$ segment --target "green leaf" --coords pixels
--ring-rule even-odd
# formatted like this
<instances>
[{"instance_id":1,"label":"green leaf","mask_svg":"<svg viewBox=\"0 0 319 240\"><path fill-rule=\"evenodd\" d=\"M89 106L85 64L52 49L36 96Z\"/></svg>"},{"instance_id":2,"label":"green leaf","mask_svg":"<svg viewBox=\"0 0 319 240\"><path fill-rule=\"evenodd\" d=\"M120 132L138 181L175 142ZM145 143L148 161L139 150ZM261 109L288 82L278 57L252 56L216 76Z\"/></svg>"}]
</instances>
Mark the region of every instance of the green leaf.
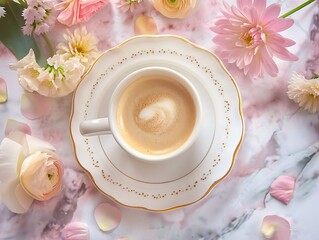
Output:
<instances>
[{"instance_id":1,"label":"green leaf","mask_svg":"<svg viewBox=\"0 0 319 240\"><path fill-rule=\"evenodd\" d=\"M27 55L31 47L33 49L37 58L37 61L39 64L44 66L46 62L46 58L41 51L34 38L27 36L22 33L22 28L24 25L24 20L22 16L22 12L24 8L19 4L11 0L0 0L0 6L4 7L6 12L5 16L0 18L0 41L14 54L17 59L20 59Z\"/></svg>"}]
</instances>

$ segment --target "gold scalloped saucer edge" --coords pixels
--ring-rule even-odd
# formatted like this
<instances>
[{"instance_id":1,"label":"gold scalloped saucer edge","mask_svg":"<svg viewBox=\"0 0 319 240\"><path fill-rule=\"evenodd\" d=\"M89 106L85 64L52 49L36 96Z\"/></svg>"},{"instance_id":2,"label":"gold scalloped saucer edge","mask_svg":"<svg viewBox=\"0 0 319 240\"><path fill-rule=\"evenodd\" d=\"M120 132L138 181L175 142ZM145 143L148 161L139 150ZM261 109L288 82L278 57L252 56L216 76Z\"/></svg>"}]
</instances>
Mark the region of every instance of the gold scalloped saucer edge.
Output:
<instances>
[{"instance_id":1,"label":"gold scalloped saucer edge","mask_svg":"<svg viewBox=\"0 0 319 240\"><path fill-rule=\"evenodd\" d=\"M239 91L238 87L235 81L231 75L225 67L222 62L217 56L207 49L196 44L182 37L174 35L141 35L139 36L131 37L120 44L114 47L109 49L100 55L94 62L89 69L85 74L80 81L73 94L72 101L72 108L69 123L69 132L72 146L74 154L76 160L80 166L89 176L95 186L101 193L109 198L115 202L125 207L149 211L154 212L166 212L192 205L200 201L206 197L212 190L216 185L225 179L230 172L234 165L237 154L242 143L245 130L243 115L242 104L242 98ZM209 188L200 198L195 201L186 204L180 205L165 209L157 210L159 209L152 209L141 206L131 206L123 203L116 199L112 196L106 193L98 187L90 171L87 170L80 162L77 155L76 150L75 144L71 129L72 121L74 114L74 108L75 94L80 84L91 71L94 66L99 59L106 54L119 48L126 44L126 43L139 38L165 38L167 37L177 38L197 48L207 52L213 56L217 60L224 71L225 71L232 81L235 87L238 96L239 102L239 109L240 117L242 124L242 129L241 136L232 156L232 161L231 165L226 173L218 180L213 183Z\"/></svg>"}]
</instances>

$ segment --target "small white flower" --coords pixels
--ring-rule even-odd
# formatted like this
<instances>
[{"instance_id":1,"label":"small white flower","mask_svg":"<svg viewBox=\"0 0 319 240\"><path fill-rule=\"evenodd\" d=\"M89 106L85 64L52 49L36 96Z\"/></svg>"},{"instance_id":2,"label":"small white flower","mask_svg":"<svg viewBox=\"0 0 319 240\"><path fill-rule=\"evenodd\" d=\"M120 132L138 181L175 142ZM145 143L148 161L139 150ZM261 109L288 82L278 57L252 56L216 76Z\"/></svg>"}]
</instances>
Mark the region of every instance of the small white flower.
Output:
<instances>
[{"instance_id":1,"label":"small white flower","mask_svg":"<svg viewBox=\"0 0 319 240\"><path fill-rule=\"evenodd\" d=\"M88 33L86 27L82 27L75 30L73 34L68 30L67 34L64 35L66 42L59 43L57 47L57 53L65 55L66 58L79 57L80 61L87 69L99 55L99 52L97 48L97 43L98 41L94 34Z\"/></svg>"},{"instance_id":2,"label":"small white flower","mask_svg":"<svg viewBox=\"0 0 319 240\"><path fill-rule=\"evenodd\" d=\"M319 110L319 78L308 80L303 76L295 73L292 76L288 86L288 91L287 93L289 98L293 100L295 102L299 104L299 106L312 113L318 112Z\"/></svg>"},{"instance_id":3,"label":"small white flower","mask_svg":"<svg viewBox=\"0 0 319 240\"><path fill-rule=\"evenodd\" d=\"M65 96L73 91L76 87L85 71L85 66L80 62L80 58L78 57L67 58L65 55L61 55L57 54L52 57L47 59L47 66L44 68L42 68L37 64L34 53L32 49L30 49L29 54L14 64L10 64L10 68L17 71L19 77L19 81L22 87L28 91L32 92L35 91L42 95L50 97L60 97Z\"/></svg>"},{"instance_id":4,"label":"small white flower","mask_svg":"<svg viewBox=\"0 0 319 240\"><path fill-rule=\"evenodd\" d=\"M40 83L38 82L37 78L42 70L40 66L37 64L33 50L34 49L30 49L29 52L24 58L13 64L10 64L10 69L15 70L17 71L19 78L19 82L22 87L26 90L30 92L37 91L39 90Z\"/></svg>"},{"instance_id":5,"label":"small white flower","mask_svg":"<svg viewBox=\"0 0 319 240\"><path fill-rule=\"evenodd\" d=\"M85 67L81 64L80 59L75 57L67 59L64 55L57 54L47 60L48 64L46 68L42 71L38 77L38 81L42 83L38 91L41 95L52 97L60 97L65 96L72 92L76 87L81 79L81 77L85 71Z\"/></svg>"},{"instance_id":6,"label":"small white flower","mask_svg":"<svg viewBox=\"0 0 319 240\"><path fill-rule=\"evenodd\" d=\"M5 7L0 7L0 18L5 16L6 12L4 8Z\"/></svg>"}]
</instances>

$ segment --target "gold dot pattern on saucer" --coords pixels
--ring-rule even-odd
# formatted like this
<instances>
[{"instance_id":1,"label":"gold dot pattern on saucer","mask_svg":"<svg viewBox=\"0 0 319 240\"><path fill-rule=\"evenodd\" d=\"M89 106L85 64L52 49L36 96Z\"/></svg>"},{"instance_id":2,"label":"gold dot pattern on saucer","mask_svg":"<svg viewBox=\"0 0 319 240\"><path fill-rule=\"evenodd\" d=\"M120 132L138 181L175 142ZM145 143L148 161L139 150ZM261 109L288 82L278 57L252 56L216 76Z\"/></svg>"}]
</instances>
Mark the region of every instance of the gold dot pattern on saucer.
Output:
<instances>
[{"instance_id":1,"label":"gold dot pattern on saucer","mask_svg":"<svg viewBox=\"0 0 319 240\"><path fill-rule=\"evenodd\" d=\"M78 86L73 96L72 110L70 124L70 131L75 157L79 164L88 174L96 187L103 193L115 201L125 206L160 212L174 209L195 203L206 196L215 186L227 176L234 164L236 156L243 139L244 126L241 97L235 81L217 57L208 50L177 36L166 35L142 36L134 37L115 47L108 50L97 60ZM171 161L161 163L155 169L153 163L146 163L129 156L116 142L112 135L85 137L80 134L79 126L82 121L106 116L109 109L108 102L119 81L129 74L141 68L155 66L170 68L180 73L192 81L198 92L203 104L205 118L200 131L200 136L195 142L194 148L188 152ZM184 164L182 168L180 164Z\"/></svg>"}]
</instances>

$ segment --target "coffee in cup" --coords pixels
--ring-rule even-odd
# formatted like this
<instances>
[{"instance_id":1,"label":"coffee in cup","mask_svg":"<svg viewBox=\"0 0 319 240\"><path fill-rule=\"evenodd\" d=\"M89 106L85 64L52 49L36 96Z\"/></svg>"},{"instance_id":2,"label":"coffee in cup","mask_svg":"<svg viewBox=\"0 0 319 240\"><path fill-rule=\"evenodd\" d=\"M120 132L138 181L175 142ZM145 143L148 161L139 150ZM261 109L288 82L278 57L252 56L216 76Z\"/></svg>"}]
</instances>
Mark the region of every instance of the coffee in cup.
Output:
<instances>
[{"instance_id":1,"label":"coffee in cup","mask_svg":"<svg viewBox=\"0 0 319 240\"><path fill-rule=\"evenodd\" d=\"M189 80L182 75L175 71L164 67L148 67L136 71L130 74L121 81L115 89L110 100L108 117L84 121L80 125L80 131L84 136L92 135L107 134L111 133L120 146L130 154L140 159L150 161L156 161L169 159L182 153L192 145L196 138L200 127L201 111L201 104L197 91Z\"/></svg>"},{"instance_id":2,"label":"coffee in cup","mask_svg":"<svg viewBox=\"0 0 319 240\"><path fill-rule=\"evenodd\" d=\"M125 88L117 100L116 115L117 125L121 135L127 144L136 150L144 154L151 155L160 155L167 154L174 151L184 144L192 133L196 120L196 111L195 104L191 95L187 89L180 83L166 76L156 75L142 76Z\"/></svg>"}]
</instances>

